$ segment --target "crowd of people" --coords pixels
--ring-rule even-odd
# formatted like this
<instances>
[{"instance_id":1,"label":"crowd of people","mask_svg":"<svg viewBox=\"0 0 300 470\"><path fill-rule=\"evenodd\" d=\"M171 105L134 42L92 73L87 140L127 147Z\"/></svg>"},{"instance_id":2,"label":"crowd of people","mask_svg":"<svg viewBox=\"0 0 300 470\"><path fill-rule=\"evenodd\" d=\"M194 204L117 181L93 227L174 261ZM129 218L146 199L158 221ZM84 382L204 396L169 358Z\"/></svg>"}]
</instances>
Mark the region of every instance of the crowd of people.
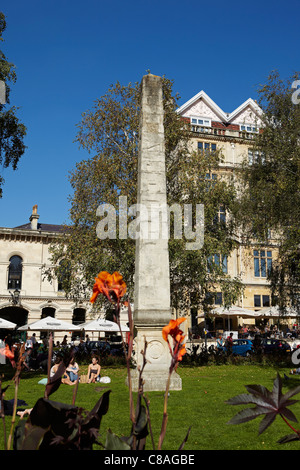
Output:
<instances>
[{"instance_id":1,"label":"crowd of people","mask_svg":"<svg viewBox=\"0 0 300 470\"><path fill-rule=\"evenodd\" d=\"M294 338L298 338L300 335L300 328L298 323L294 323L291 328L287 326L283 328L279 328L277 324L271 325L266 325L260 328L254 325L243 325L238 327L238 334L240 338L254 337L257 335L267 338L273 337Z\"/></svg>"},{"instance_id":2,"label":"crowd of people","mask_svg":"<svg viewBox=\"0 0 300 470\"><path fill-rule=\"evenodd\" d=\"M41 341L37 341L36 334L34 333L31 335L27 335L25 343L24 359L23 363L26 370L42 370L47 373L48 363L48 356L49 346L47 337ZM62 383L69 385L75 385L80 379L80 375L79 366L74 357L73 357L66 368L65 367L61 379ZM93 354L88 368L87 377L87 383L94 383L100 380L101 374L100 375L101 370L100 359L97 355ZM20 344L16 344L10 333L4 339L5 344L15 355L15 362L17 362L20 350ZM63 360L63 354L59 352L53 356L53 364L50 370L50 379L54 376ZM66 346L74 346L74 341L68 342L66 334L61 342L57 341L55 344L56 349ZM89 341L88 334L86 340ZM78 340L78 344L80 344L81 340Z\"/></svg>"}]
</instances>

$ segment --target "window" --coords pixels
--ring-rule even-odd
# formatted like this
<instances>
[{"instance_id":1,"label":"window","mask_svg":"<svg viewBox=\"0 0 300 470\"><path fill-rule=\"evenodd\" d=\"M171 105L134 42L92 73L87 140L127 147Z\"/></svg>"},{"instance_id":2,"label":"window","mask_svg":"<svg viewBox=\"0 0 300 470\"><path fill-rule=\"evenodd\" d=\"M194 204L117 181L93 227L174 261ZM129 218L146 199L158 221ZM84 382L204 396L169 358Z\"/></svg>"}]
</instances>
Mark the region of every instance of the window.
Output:
<instances>
[{"instance_id":1,"label":"window","mask_svg":"<svg viewBox=\"0 0 300 470\"><path fill-rule=\"evenodd\" d=\"M258 128L255 126L248 124L242 124L244 125L240 125L240 130L243 131L253 133L258 133Z\"/></svg>"},{"instance_id":2,"label":"window","mask_svg":"<svg viewBox=\"0 0 300 470\"><path fill-rule=\"evenodd\" d=\"M249 148L248 151L248 161L249 165L253 165L255 163L264 163L265 159L263 152L257 151L253 152L253 149Z\"/></svg>"},{"instance_id":3,"label":"window","mask_svg":"<svg viewBox=\"0 0 300 470\"><path fill-rule=\"evenodd\" d=\"M222 292L217 292L215 296L215 304L217 305L221 305L222 303Z\"/></svg>"},{"instance_id":4,"label":"window","mask_svg":"<svg viewBox=\"0 0 300 470\"><path fill-rule=\"evenodd\" d=\"M45 318L49 316L55 318L55 311L56 311L54 307L44 307L42 310L41 319Z\"/></svg>"},{"instance_id":5,"label":"window","mask_svg":"<svg viewBox=\"0 0 300 470\"><path fill-rule=\"evenodd\" d=\"M212 143L205 142L199 141L198 142L198 150L208 152L215 152L216 150L216 144Z\"/></svg>"},{"instance_id":6,"label":"window","mask_svg":"<svg viewBox=\"0 0 300 470\"><path fill-rule=\"evenodd\" d=\"M227 255L213 254L215 255L210 255L207 260L207 269L209 273L213 271L215 266L222 269L223 273L227 273L228 272L227 259Z\"/></svg>"},{"instance_id":7,"label":"window","mask_svg":"<svg viewBox=\"0 0 300 470\"><path fill-rule=\"evenodd\" d=\"M205 296L205 300L207 304L212 305L222 305L222 301L223 297L222 296L222 292L215 292L217 293L209 292L209 293L207 292Z\"/></svg>"},{"instance_id":8,"label":"window","mask_svg":"<svg viewBox=\"0 0 300 470\"><path fill-rule=\"evenodd\" d=\"M270 307L270 296L268 295L254 295L254 307Z\"/></svg>"},{"instance_id":9,"label":"window","mask_svg":"<svg viewBox=\"0 0 300 470\"><path fill-rule=\"evenodd\" d=\"M83 308L82 308L79 307L74 309L73 314L72 323L76 325L80 324L85 322L86 316L86 310ZM78 334L77 331L76 334Z\"/></svg>"},{"instance_id":10,"label":"window","mask_svg":"<svg viewBox=\"0 0 300 470\"><path fill-rule=\"evenodd\" d=\"M205 133L211 133L211 121L210 119L192 116L190 119L191 124L191 128L192 132Z\"/></svg>"},{"instance_id":11,"label":"window","mask_svg":"<svg viewBox=\"0 0 300 470\"><path fill-rule=\"evenodd\" d=\"M206 173L205 180L207 183L206 182L206 186L207 192L211 187L212 189L215 185L217 181L218 175L214 173Z\"/></svg>"},{"instance_id":12,"label":"window","mask_svg":"<svg viewBox=\"0 0 300 470\"><path fill-rule=\"evenodd\" d=\"M8 289L19 289L20 291L22 284L22 258L19 256L15 256L10 257L10 262L8 276Z\"/></svg>"},{"instance_id":13,"label":"window","mask_svg":"<svg viewBox=\"0 0 300 470\"><path fill-rule=\"evenodd\" d=\"M268 277L266 276L270 273L272 266L272 251L260 250L254 250L253 255L254 253L254 271L255 277Z\"/></svg>"},{"instance_id":14,"label":"window","mask_svg":"<svg viewBox=\"0 0 300 470\"><path fill-rule=\"evenodd\" d=\"M59 262L58 281L58 291L63 291L65 286L69 282L71 274L71 267L70 262L64 259Z\"/></svg>"},{"instance_id":15,"label":"window","mask_svg":"<svg viewBox=\"0 0 300 470\"><path fill-rule=\"evenodd\" d=\"M193 125L197 125L202 126L211 127L211 120L209 119L198 117L192 116L191 119L191 124Z\"/></svg>"},{"instance_id":16,"label":"window","mask_svg":"<svg viewBox=\"0 0 300 470\"><path fill-rule=\"evenodd\" d=\"M216 224L226 224L226 211L224 206L220 206L218 211L215 217L214 218L213 223Z\"/></svg>"}]
</instances>

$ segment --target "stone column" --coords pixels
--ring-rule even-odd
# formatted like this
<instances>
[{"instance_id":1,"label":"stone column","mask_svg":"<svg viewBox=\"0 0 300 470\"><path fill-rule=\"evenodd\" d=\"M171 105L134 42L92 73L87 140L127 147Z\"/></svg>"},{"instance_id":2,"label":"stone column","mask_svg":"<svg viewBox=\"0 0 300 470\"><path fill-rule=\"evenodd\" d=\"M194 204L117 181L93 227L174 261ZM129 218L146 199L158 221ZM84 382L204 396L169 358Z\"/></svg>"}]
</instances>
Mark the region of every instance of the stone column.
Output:
<instances>
[{"instance_id":1,"label":"stone column","mask_svg":"<svg viewBox=\"0 0 300 470\"><path fill-rule=\"evenodd\" d=\"M166 217L162 217L158 225L157 210L162 209L162 214L167 208L165 159L164 128L163 119L162 78L150 74L143 77L142 82L139 143L138 170L138 197L137 201L144 209L139 214L141 231L136 241L134 316L134 324L137 330L136 343L136 358L138 367L142 365L145 337L148 343L146 356L147 362L143 375L145 381L144 390L165 390L171 357L167 343L162 339L162 328L169 323L171 318L170 297L169 257L168 248L168 222ZM181 378L176 374L172 374L171 389L181 390ZM133 388L137 390L137 370L133 374Z\"/></svg>"}]
</instances>

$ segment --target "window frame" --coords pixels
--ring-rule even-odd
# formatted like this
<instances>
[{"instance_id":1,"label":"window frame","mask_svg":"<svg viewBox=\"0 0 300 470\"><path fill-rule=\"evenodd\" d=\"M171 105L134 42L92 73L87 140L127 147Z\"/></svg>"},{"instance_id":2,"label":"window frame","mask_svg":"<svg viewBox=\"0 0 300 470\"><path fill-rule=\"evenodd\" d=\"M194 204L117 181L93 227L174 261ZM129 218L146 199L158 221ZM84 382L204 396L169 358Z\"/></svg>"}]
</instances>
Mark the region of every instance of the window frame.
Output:
<instances>
[{"instance_id":1,"label":"window frame","mask_svg":"<svg viewBox=\"0 0 300 470\"><path fill-rule=\"evenodd\" d=\"M199 116L190 116L190 124L193 125L207 127L211 127L211 122L212 120L208 118L206 118ZM198 121L202 121L202 123L200 122ZM197 122L192 122L195 121Z\"/></svg>"},{"instance_id":2,"label":"window frame","mask_svg":"<svg viewBox=\"0 0 300 470\"><path fill-rule=\"evenodd\" d=\"M254 272L254 277L267 278L272 268L272 251L270 250L253 250ZM266 253L264 254L261 253Z\"/></svg>"},{"instance_id":3,"label":"window frame","mask_svg":"<svg viewBox=\"0 0 300 470\"><path fill-rule=\"evenodd\" d=\"M259 133L259 128L251 124L243 123L244 124L239 124L240 130L241 132L254 133Z\"/></svg>"},{"instance_id":4,"label":"window frame","mask_svg":"<svg viewBox=\"0 0 300 470\"><path fill-rule=\"evenodd\" d=\"M23 258L19 255L17 254L10 256L9 261L8 271L7 288L9 290L14 290L16 289L21 290L22 288L23 265ZM16 259L20 260L18 264L20 267L19 271L15 269L15 273L14 276L18 276L19 277L12 278L12 270L13 272L12 265L12 259Z\"/></svg>"},{"instance_id":5,"label":"window frame","mask_svg":"<svg viewBox=\"0 0 300 470\"><path fill-rule=\"evenodd\" d=\"M197 147L198 151L207 152L207 151L212 152L216 152L217 150L217 144L212 142L208 142L200 141L201 140L197 141Z\"/></svg>"}]
</instances>

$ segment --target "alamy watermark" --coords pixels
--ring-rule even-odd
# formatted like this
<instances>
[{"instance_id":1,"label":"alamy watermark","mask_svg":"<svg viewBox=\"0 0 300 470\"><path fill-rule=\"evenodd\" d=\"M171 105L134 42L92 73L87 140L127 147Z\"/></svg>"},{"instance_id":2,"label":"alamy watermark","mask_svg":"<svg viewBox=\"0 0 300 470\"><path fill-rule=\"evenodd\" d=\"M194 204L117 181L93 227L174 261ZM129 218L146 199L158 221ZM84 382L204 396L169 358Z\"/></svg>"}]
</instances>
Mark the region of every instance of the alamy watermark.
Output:
<instances>
[{"instance_id":1,"label":"alamy watermark","mask_svg":"<svg viewBox=\"0 0 300 470\"><path fill-rule=\"evenodd\" d=\"M291 357L292 361L293 364L298 365L300 364L300 348L297 349L293 352Z\"/></svg>"},{"instance_id":2,"label":"alamy watermark","mask_svg":"<svg viewBox=\"0 0 300 470\"><path fill-rule=\"evenodd\" d=\"M300 80L296 80L292 83L291 88L294 89L296 90L292 93L292 100L293 104L299 104L300 102Z\"/></svg>"},{"instance_id":3,"label":"alamy watermark","mask_svg":"<svg viewBox=\"0 0 300 470\"><path fill-rule=\"evenodd\" d=\"M193 204L185 204L181 205L177 203L171 205L151 203L146 206L142 204L134 204L129 207L127 207L127 196L119 196L119 204L117 209L111 204L106 203L102 204L97 208L96 215L103 218L97 223L96 232L99 239L126 239L130 238L135 240L139 239L144 240L169 240L171 235L171 220L173 220L173 235L174 239L184 239L189 240L185 245L186 250L197 250L202 248L204 243L204 204L198 204L193 208Z\"/></svg>"}]
</instances>

